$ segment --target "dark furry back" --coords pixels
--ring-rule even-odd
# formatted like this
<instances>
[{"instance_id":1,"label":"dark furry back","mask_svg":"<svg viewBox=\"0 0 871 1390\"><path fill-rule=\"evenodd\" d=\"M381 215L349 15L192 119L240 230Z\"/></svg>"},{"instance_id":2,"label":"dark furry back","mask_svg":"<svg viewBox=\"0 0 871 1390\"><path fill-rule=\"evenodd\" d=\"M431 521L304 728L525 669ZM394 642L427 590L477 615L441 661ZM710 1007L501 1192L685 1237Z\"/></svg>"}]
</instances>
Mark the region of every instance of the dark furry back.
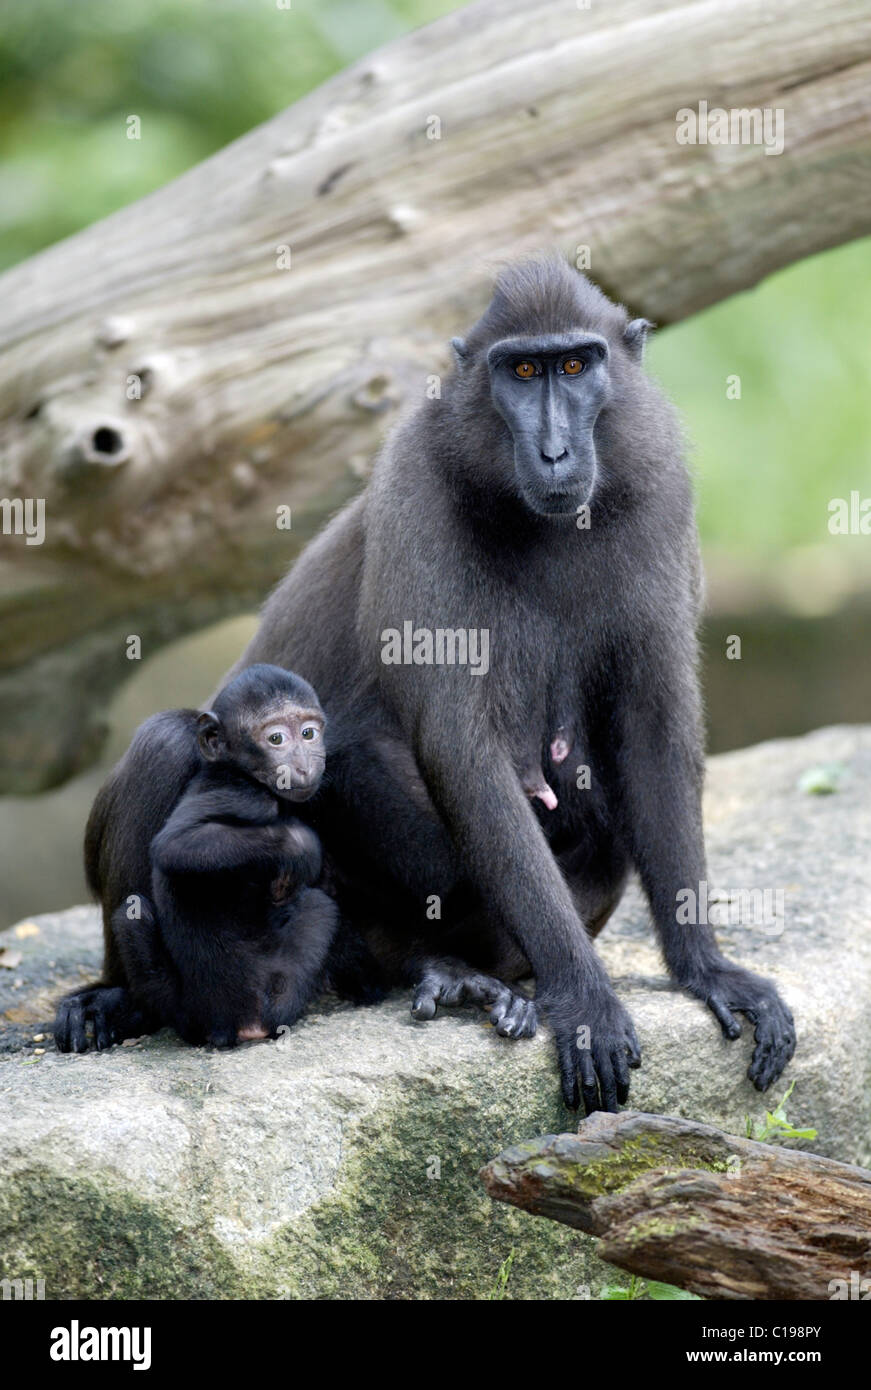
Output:
<instances>
[{"instance_id":1,"label":"dark furry back","mask_svg":"<svg viewBox=\"0 0 871 1390\"><path fill-rule=\"evenodd\" d=\"M151 717L136 731L129 748L98 792L87 823L84 846L85 870L90 890L102 905L107 947L104 980L108 983L122 983L108 925L112 911L130 894L149 894L151 874L149 851L150 841L165 822L200 763L196 739L197 710L170 710ZM136 816L130 814L129 799L135 795L138 802ZM125 879L120 881L115 865L124 865Z\"/></svg>"}]
</instances>

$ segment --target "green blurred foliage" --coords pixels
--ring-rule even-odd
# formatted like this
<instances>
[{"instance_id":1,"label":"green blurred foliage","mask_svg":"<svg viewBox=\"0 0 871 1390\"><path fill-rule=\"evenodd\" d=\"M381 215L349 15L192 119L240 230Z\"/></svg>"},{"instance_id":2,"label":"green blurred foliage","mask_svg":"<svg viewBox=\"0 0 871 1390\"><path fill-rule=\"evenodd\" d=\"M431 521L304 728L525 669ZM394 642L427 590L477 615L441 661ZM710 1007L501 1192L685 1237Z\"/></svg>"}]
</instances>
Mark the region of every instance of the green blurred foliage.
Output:
<instances>
[{"instance_id":1,"label":"green blurred foliage","mask_svg":"<svg viewBox=\"0 0 871 1390\"><path fill-rule=\"evenodd\" d=\"M125 0L0 0L0 268L6 267L158 187L288 105L367 52L457 7L455 0L291 0L291 8L279 8L279 0L152 0L148 5ZM148 137L136 143L133 158L126 137L126 117L137 114Z\"/></svg>"},{"instance_id":2,"label":"green blurred foliage","mask_svg":"<svg viewBox=\"0 0 871 1390\"><path fill-rule=\"evenodd\" d=\"M649 356L652 368L683 414L697 473L701 535L729 549L736 560L752 556L762 562L795 547L818 543L843 554L845 564L867 562L871 538L829 536L827 502L857 489L867 498L871 492L871 241L863 240L801 262L764 281L757 289L734 297L654 338ZM727 376L740 376L741 399L727 399Z\"/></svg>"},{"instance_id":3,"label":"green blurred foliage","mask_svg":"<svg viewBox=\"0 0 871 1390\"><path fill-rule=\"evenodd\" d=\"M147 5L126 0L0 0L0 269L143 196L291 103L353 61L403 32L457 7L454 0L293 0L286 10L282 0L154 0ZM789 550L818 544L839 567L867 564L868 538L830 538L826 529L828 500L856 489L871 496L871 342L871 242L861 242L803 263L653 339L651 365L684 416L698 477L702 536L734 559L769 568ZM126 117L138 114L146 139L126 141ZM726 378L735 372L741 377L741 400L726 399Z\"/></svg>"}]
</instances>

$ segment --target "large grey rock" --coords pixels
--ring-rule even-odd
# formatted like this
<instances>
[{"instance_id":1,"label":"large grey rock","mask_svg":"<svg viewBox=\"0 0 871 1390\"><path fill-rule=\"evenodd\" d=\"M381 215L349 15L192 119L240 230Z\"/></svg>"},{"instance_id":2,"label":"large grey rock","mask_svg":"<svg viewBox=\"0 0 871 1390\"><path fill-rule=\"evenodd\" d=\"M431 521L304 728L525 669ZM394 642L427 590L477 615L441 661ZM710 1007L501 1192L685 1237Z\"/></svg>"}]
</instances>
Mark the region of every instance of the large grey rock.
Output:
<instances>
[{"instance_id":1,"label":"large grey rock","mask_svg":"<svg viewBox=\"0 0 871 1390\"><path fill-rule=\"evenodd\" d=\"M522 1138L575 1126L560 1104L550 1040L543 1031L533 1042L504 1042L472 1011L443 1014L429 1025L412 1022L404 996L365 1011L323 1001L284 1039L219 1053L182 1046L169 1033L100 1055L60 1056L39 1035L58 993L94 971L100 957L96 912L81 908L35 920L37 929L5 933L0 943L22 960L0 977L0 1278L45 1278L47 1297L168 1297L487 1298L513 1249L507 1298L573 1298L614 1279L581 1234L488 1202L476 1176L481 1163ZM707 807L711 883L726 888L784 890L783 932L736 925L718 930L733 957L777 978L798 1019L799 1050L776 1094L796 1077L789 1118L819 1128L816 1150L865 1165L871 1158L871 729L842 728L727 755L711 761ZM639 895L630 895L600 941L603 957L638 1026L646 1061L633 1080L633 1107L691 1117L743 1134L747 1116L760 1117L766 1103L744 1078L752 1040L726 1044L706 1009L668 986ZM799 788L801 775L829 763L844 768L833 795L815 795Z\"/></svg>"}]
</instances>

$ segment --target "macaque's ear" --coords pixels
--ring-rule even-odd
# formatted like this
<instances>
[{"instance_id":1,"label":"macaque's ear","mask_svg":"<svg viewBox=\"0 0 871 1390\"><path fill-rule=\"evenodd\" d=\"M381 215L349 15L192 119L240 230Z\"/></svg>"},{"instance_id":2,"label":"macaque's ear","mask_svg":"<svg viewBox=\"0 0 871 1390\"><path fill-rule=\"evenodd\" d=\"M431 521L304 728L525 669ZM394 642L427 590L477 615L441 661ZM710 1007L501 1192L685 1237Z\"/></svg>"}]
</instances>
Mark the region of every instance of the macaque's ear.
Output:
<instances>
[{"instance_id":1,"label":"macaque's ear","mask_svg":"<svg viewBox=\"0 0 871 1390\"><path fill-rule=\"evenodd\" d=\"M468 358L468 350L465 341L458 337L451 339L451 344L457 366L462 368L465 364Z\"/></svg>"},{"instance_id":2,"label":"macaque's ear","mask_svg":"<svg viewBox=\"0 0 871 1390\"><path fill-rule=\"evenodd\" d=\"M219 755L223 742L223 731L219 720L213 712L207 711L200 714L197 720L197 739L200 752L207 761L215 761Z\"/></svg>"},{"instance_id":3,"label":"macaque's ear","mask_svg":"<svg viewBox=\"0 0 871 1390\"><path fill-rule=\"evenodd\" d=\"M642 359L648 331L654 328L654 324L644 318L637 318L629 323L624 330L623 337L624 344L632 357L638 361Z\"/></svg>"}]
</instances>

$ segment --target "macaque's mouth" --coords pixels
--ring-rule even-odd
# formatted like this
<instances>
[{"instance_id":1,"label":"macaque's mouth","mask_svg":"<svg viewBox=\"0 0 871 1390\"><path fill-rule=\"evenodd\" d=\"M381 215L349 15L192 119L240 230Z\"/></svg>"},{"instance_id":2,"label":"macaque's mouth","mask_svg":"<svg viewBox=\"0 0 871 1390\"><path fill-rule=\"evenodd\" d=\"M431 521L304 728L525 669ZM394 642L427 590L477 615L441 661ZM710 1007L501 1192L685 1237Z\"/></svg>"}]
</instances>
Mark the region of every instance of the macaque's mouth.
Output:
<instances>
[{"instance_id":1,"label":"macaque's mouth","mask_svg":"<svg viewBox=\"0 0 871 1390\"><path fill-rule=\"evenodd\" d=\"M318 789L319 784L311 786L303 787L295 787L276 789L276 794L283 799L296 803L305 802L312 798Z\"/></svg>"},{"instance_id":2,"label":"macaque's mouth","mask_svg":"<svg viewBox=\"0 0 871 1390\"><path fill-rule=\"evenodd\" d=\"M541 515L564 515L577 512L580 507L589 503L592 496L593 487L584 487L577 489L540 493L526 494L526 499L532 510Z\"/></svg>"},{"instance_id":3,"label":"macaque's mouth","mask_svg":"<svg viewBox=\"0 0 871 1390\"><path fill-rule=\"evenodd\" d=\"M278 776L286 775L286 773L254 773L254 779L279 798L293 802L303 802L308 800L318 791L321 781L319 776L316 782L304 785L277 786Z\"/></svg>"}]
</instances>

